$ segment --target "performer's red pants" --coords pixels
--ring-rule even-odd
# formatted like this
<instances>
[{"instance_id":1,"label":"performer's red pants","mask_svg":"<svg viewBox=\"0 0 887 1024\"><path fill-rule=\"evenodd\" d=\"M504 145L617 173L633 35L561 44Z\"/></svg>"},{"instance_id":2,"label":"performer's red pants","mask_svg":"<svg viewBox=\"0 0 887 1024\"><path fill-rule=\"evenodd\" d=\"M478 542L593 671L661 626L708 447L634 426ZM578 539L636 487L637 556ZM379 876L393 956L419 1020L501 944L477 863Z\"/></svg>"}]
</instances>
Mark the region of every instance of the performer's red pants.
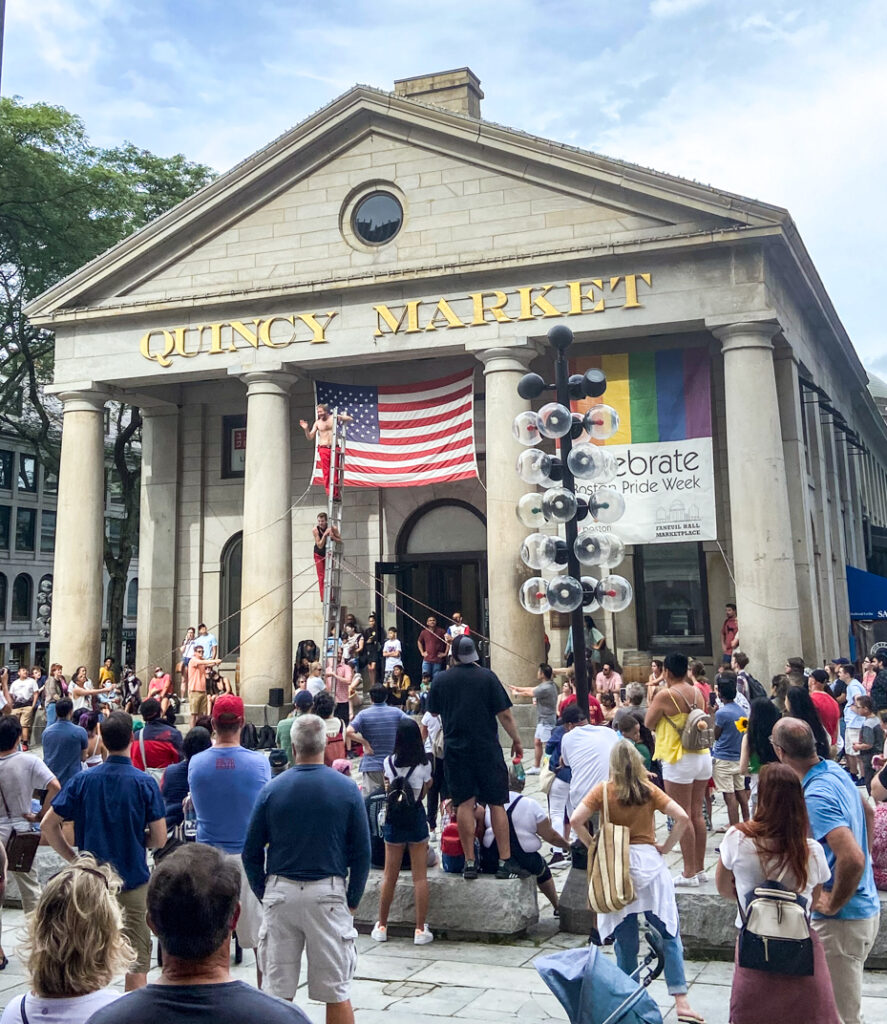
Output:
<instances>
[{"instance_id":1,"label":"performer's red pants","mask_svg":"<svg viewBox=\"0 0 887 1024\"><path fill-rule=\"evenodd\" d=\"M331 465L332 449L328 446L321 446L319 449L323 482L326 493L329 495L331 471L335 475L335 469ZM337 486L334 495L334 499L339 501L340 497L339 491Z\"/></svg>"},{"instance_id":2,"label":"performer's red pants","mask_svg":"<svg viewBox=\"0 0 887 1024\"><path fill-rule=\"evenodd\" d=\"M325 568L325 556L314 553L314 559L319 587L321 602L324 598Z\"/></svg>"}]
</instances>

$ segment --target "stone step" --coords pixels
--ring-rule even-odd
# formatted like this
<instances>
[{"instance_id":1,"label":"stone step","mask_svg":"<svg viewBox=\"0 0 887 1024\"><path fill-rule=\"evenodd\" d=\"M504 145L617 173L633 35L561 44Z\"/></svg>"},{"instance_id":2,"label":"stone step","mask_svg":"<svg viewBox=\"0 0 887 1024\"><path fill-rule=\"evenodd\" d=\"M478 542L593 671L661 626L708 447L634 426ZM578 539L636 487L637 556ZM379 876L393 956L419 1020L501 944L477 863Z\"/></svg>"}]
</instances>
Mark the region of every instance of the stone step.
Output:
<instances>
[{"instance_id":1,"label":"stone step","mask_svg":"<svg viewBox=\"0 0 887 1024\"><path fill-rule=\"evenodd\" d=\"M437 867L428 868L429 902L427 923L437 938L497 941L509 937L523 937L528 929L539 921L536 881L532 878L500 880L484 875L473 881L465 881L460 874L447 874ZM398 879L389 917L390 935L412 935L415 927L415 912L412 881L409 871L404 871ZM355 924L359 931L369 932L378 919L379 901L383 872L378 869L371 869L365 892L355 915Z\"/></svg>"},{"instance_id":2,"label":"stone step","mask_svg":"<svg viewBox=\"0 0 887 1024\"><path fill-rule=\"evenodd\" d=\"M737 934L735 923L737 904L720 896L712 879L696 889L678 889L676 893L680 922L681 937L687 958L732 961ZM588 907L586 873L576 868L571 868L560 897L560 921L562 931L587 936L594 923L595 916ZM881 910L881 922L878 936L866 962L867 969L887 970L887 892L880 892Z\"/></svg>"}]
</instances>

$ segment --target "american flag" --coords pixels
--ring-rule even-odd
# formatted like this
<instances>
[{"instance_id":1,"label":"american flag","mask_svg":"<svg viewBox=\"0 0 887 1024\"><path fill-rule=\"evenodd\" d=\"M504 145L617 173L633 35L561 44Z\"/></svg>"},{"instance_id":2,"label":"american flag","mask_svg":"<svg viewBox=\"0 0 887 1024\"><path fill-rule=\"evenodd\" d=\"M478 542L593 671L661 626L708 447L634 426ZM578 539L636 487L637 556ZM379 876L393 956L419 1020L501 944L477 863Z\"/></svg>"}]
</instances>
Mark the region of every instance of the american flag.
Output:
<instances>
[{"instance_id":1,"label":"american flag","mask_svg":"<svg viewBox=\"0 0 887 1024\"><path fill-rule=\"evenodd\" d=\"M354 422L348 424L346 438L345 487L398 487L447 482L477 477L473 422L473 369L439 379L404 385L359 386L315 381L316 402L350 415ZM313 483L322 483L319 458L316 453Z\"/></svg>"}]
</instances>

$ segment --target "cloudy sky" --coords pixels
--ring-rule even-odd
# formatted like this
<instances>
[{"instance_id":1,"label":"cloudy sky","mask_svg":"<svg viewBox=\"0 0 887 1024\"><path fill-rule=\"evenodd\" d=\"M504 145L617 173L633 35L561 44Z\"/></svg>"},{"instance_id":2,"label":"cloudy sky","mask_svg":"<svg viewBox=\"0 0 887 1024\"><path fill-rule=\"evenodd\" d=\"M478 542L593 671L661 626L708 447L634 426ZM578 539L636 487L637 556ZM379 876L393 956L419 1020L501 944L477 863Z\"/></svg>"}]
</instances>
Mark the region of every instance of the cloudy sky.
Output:
<instances>
[{"instance_id":1,"label":"cloudy sky","mask_svg":"<svg viewBox=\"0 0 887 1024\"><path fill-rule=\"evenodd\" d=\"M358 82L391 89L394 79L469 64L482 81L484 118L784 206L791 211L865 365L887 376L887 334L880 297L887 205L879 199L887 160L887 5L881 0L742 0L445 0L120 0L8 0L2 93L63 105L83 117L93 141L108 146L127 139L161 154L180 152L223 171Z\"/></svg>"}]
</instances>

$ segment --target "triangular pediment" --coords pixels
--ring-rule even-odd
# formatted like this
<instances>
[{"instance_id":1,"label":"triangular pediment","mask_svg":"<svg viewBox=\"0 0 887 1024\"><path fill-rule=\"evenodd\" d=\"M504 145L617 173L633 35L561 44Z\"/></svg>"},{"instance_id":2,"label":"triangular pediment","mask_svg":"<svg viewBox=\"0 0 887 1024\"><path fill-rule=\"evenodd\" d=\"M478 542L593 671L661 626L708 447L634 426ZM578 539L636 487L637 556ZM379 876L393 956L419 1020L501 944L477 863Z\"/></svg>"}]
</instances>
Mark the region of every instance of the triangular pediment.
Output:
<instances>
[{"instance_id":1,"label":"triangular pediment","mask_svg":"<svg viewBox=\"0 0 887 1024\"><path fill-rule=\"evenodd\" d=\"M359 86L36 300L27 310L33 318L59 316L65 308L143 306L275 289L296 290L326 282L342 288L377 274L420 274L444 267L450 273L496 259L546 259L735 228L772 227L787 215L781 210L397 97ZM403 202L404 222L394 240L379 248L355 244L348 217L356 199L369 188L390 189Z\"/></svg>"}]
</instances>

